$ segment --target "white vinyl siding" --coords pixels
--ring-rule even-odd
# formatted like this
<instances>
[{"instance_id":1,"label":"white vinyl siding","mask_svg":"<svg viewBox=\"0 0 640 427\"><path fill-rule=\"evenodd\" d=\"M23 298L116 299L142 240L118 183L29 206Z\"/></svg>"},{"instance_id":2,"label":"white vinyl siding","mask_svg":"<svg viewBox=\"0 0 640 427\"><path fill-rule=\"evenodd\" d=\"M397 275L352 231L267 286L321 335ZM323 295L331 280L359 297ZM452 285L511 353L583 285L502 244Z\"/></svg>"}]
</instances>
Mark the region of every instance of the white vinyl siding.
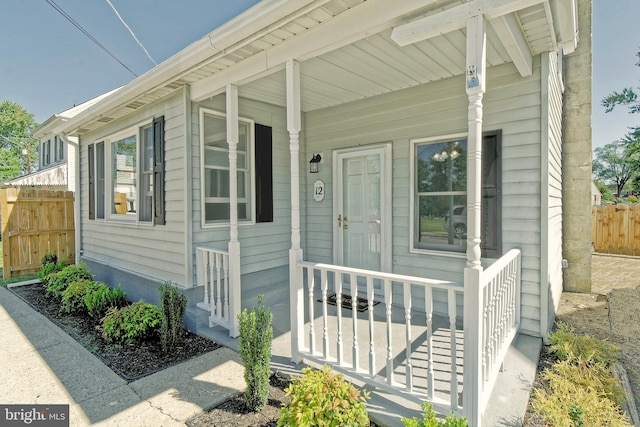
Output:
<instances>
[{"instance_id":1,"label":"white vinyl siding","mask_svg":"<svg viewBox=\"0 0 640 427\"><path fill-rule=\"evenodd\" d=\"M262 103L239 98L239 115L255 123L272 127L273 148L272 159L255 159L255 161L273 161L273 222L257 223L239 223L238 231L241 248L241 271L242 275L268 270L288 265L288 252L291 246L290 196L289 137L286 127L286 114L285 109ZM203 108L225 112L225 96L221 95L210 100L194 105L192 109L192 171L190 175L193 180L193 246L207 245L212 247L226 249L229 241L229 225L213 228L202 228L202 218L200 157L200 137L199 108Z\"/></svg>"},{"instance_id":2,"label":"white vinyl siding","mask_svg":"<svg viewBox=\"0 0 640 427\"><path fill-rule=\"evenodd\" d=\"M542 196L543 212L547 211L546 223L543 223L543 231L546 235L547 246L541 246L542 270L541 278L549 277L547 301L543 306L543 320L545 324L541 324L541 332L545 333L552 325L559 304L563 286L562 257L563 222L562 195L562 126L563 92L562 76L558 62L559 58L557 53L551 52L542 56L542 108L542 150L543 162L543 192Z\"/></svg>"},{"instance_id":3,"label":"white vinyl siding","mask_svg":"<svg viewBox=\"0 0 640 427\"><path fill-rule=\"evenodd\" d=\"M185 270L184 255L185 251L184 216L185 197L183 184L184 180L184 110L182 93L165 97L151 106L142 109L122 120L115 120L99 131L82 136L80 145L81 193L80 220L83 257L152 279L158 282L170 281L180 286L191 286L193 283L185 283ZM162 115L165 117L165 192L166 224L161 226L139 226L123 222L88 221L88 184L87 143L101 140L110 135ZM100 198L97 191L96 198Z\"/></svg>"},{"instance_id":4,"label":"white vinyl siding","mask_svg":"<svg viewBox=\"0 0 640 427\"><path fill-rule=\"evenodd\" d=\"M412 210L410 204L410 140L466 132L468 104L464 76L449 79L306 114L304 131L307 157L312 153L322 152L324 161L320 166L320 172L310 177L306 174L300 174L306 192L302 201L304 230L303 241L306 259L321 262L332 262L332 235L334 226L331 193L320 203L313 201L312 180L322 179L327 189L332 189L332 165L327 161L334 149L393 141L393 180L392 191L393 239L392 258L393 272L462 282L465 263L464 254L443 253L439 255L411 253L409 230ZM511 64L488 68L487 91L484 98L484 131L502 130L502 215L502 253L512 248L521 248L523 255L522 328L529 333L538 336L540 329L540 247L541 243L540 214L540 117L541 105L540 82L540 57L535 57L533 77L522 78Z\"/></svg>"}]
</instances>

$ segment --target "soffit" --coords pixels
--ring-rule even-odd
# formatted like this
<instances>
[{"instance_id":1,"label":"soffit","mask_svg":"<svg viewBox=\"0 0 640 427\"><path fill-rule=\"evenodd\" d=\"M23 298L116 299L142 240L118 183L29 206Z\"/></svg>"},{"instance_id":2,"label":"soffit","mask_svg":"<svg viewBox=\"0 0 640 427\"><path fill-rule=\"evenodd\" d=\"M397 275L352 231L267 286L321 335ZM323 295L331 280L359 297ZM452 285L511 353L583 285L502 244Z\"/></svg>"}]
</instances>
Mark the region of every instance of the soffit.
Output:
<instances>
[{"instance_id":1,"label":"soffit","mask_svg":"<svg viewBox=\"0 0 640 427\"><path fill-rule=\"evenodd\" d=\"M461 29L404 47L397 46L390 38L392 28L390 27L339 48L310 58L301 63L302 111L312 111L463 74L465 69L466 31ZM318 27L366 2L368 0L319 0L304 9L289 15L272 27L264 29L220 52L213 52L209 58L175 76L168 76L166 82L118 107L86 122L71 134L82 134L99 128L116 119L127 115L180 89L185 85L191 85L213 76L278 46L284 46L298 36ZM514 13L532 55L556 49L550 7L544 2ZM284 71L275 71L260 78L240 85L240 96L280 106L286 106ZM511 62L511 58L491 25L487 25L487 64L491 66ZM459 1L436 0L428 3L428 7L415 11L414 15L405 17L406 21L429 15L463 3Z\"/></svg>"}]
</instances>

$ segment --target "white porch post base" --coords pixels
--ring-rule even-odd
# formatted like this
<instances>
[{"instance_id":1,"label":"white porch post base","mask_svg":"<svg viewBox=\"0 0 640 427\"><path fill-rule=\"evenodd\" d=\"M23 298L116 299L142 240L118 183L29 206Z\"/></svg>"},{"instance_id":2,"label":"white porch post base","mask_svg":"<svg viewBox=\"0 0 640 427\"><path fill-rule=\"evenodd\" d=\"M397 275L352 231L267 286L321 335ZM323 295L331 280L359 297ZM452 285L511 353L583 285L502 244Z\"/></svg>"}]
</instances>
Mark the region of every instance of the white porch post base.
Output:
<instances>
[{"instance_id":1,"label":"white porch post base","mask_svg":"<svg viewBox=\"0 0 640 427\"><path fill-rule=\"evenodd\" d=\"M300 353L300 345L304 342L303 332L304 334L304 300L302 274L302 269L298 267L297 263L302 260L303 256L302 249L290 249L289 254L290 284L290 313L291 335L291 352L292 362L299 363L303 360Z\"/></svg>"},{"instance_id":2,"label":"white porch post base","mask_svg":"<svg viewBox=\"0 0 640 427\"><path fill-rule=\"evenodd\" d=\"M482 332L481 293L480 281L482 272L482 267L469 267L464 269L464 318L463 323L464 345L463 402L463 412L471 427L480 427L482 412L481 406L482 380L482 359L481 336Z\"/></svg>"},{"instance_id":3,"label":"white porch post base","mask_svg":"<svg viewBox=\"0 0 640 427\"><path fill-rule=\"evenodd\" d=\"M229 333L230 337L235 338L239 336L239 326L238 315L241 310L241 292L240 253L240 244L237 240L236 242L230 242L228 246L229 251L230 267L229 277L230 281L229 286L229 301L230 313L229 326L230 324Z\"/></svg>"}]
</instances>

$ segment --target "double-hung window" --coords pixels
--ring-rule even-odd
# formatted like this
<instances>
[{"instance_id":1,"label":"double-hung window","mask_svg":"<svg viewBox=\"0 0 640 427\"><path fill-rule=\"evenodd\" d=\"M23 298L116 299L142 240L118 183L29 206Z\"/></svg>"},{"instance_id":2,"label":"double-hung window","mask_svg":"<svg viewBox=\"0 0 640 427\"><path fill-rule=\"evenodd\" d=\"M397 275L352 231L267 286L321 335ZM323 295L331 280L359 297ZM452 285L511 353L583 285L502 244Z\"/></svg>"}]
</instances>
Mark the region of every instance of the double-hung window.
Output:
<instances>
[{"instance_id":1,"label":"double-hung window","mask_svg":"<svg viewBox=\"0 0 640 427\"><path fill-rule=\"evenodd\" d=\"M239 119L236 168L237 186L237 208L239 223L273 222L272 165L272 127L257 124L247 119ZM201 147L201 162L202 221L204 226L211 226L228 224L230 219L230 176L229 147L227 139L227 131L226 116L222 113L201 108L200 115Z\"/></svg>"},{"instance_id":2,"label":"double-hung window","mask_svg":"<svg viewBox=\"0 0 640 427\"><path fill-rule=\"evenodd\" d=\"M63 160L64 158L64 145L63 141L60 137L56 136L54 138L54 160L55 162L59 162Z\"/></svg>"},{"instance_id":3,"label":"double-hung window","mask_svg":"<svg viewBox=\"0 0 640 427\"><path fill-rule=\"evenodd\" d=\"M89 168L89 219L121 220L146 223L164 224L164 117L159 117L148 123L121 131L91 145L88 150Z\"/></svg>"},{"instance_id":4,"label":"double-hung window","mask_svg":"<svg viewBox=\"0 0 640 427\"><path fill-rule=\"evenodd\" d=\"M462 253L466 251L467 241L467 140L465 135L455 135L436 139L419 139L412 141L412 195L413 201L412 248L419 250L430 250ZM500 230L501 226L500 191L500 131L485 133L483 137L482 158L482 192L481 245L484 256L499 257L501 250Z\"/></svg>"}]
</instances>

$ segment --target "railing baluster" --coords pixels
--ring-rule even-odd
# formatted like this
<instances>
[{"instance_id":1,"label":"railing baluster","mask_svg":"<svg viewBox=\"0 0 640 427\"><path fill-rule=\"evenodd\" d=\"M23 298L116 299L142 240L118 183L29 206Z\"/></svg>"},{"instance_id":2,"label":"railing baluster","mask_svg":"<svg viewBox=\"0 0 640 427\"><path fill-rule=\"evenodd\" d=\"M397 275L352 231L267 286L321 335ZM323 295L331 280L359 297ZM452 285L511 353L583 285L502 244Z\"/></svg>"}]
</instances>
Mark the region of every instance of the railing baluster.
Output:
<instances>
[{"instance_id":1,"label":"railing baluster","mask_svg":"<svg viewBox=\"0 0 640 427\"><path fill-rule=\"evenodd\" d=\"M406 353L406 390L409 392L413 392L413 380L412 357L412 347L411 324L411 284L408 282L404 282L403 285L404 301L406 336L405 342L406 348L405 355Z\"/></svg>"},{"instance_id":2,"label":"railing baluster","mask_svg":"<svg viewBox=\"0 0 640 427\"><path fill-rule=\"evenodd\" d=\"M375 377L375 359L374 328L374 306L373 302L374 296L373 281L373 277L369 276L367 278L367 294L369 317L369 374L371 378Z\"/></svg>"},{"instance_id":3,"label":"railing baluster","mask_svg":"<svg viewBox=\"0 0 640 427\"><path fill-rule=\"evenodd\" d=\"M425 289L425 299L426 323L427 331L426 329L427 339L427 393L428 399L432 399L434 394L434 374L433 351L433 294L432 287L428 286Z\"/></svg>"},{"instance_id":4,"label":"railing baluster","mask_svg":"<svg viewBox=\"0 0 640 427\"><path fill-rule=\"evenodd\" d=\"M385 303L386 325L387 344L386 365L386 371L387 383L392 386L394 382L393 369L392 336L392 291L391 280L385 278L384 283L384 297Z\"/></svg>"},{"instance_id":5,"label":"railing baluster","mask_svg":"<svg viewBox=\"0 0 640 427\"><path fill-rule=\"evenodd\" d=\"M356 275L352 273L350 276L351 292L351 298L353 334L352 365L354 370L357 371L359 364L358 332L357 324L358 318L358 307L357 303L358 295L358 286L357 279Z\"/></svg>"},{"instance_id":6,"label":"railing baluster","mask_svg":"<svg viewBox=\"0 0 640 427\"><path fill-rule=\"evenodd\" d=\"M229 297L230 293L229 272L229 255L225 253L222 256L222 261L223 275L224 279L222 284L224 291L224 320L228 322L230 327L230 323L234 321L230 318L229 307ZM239 283L234 285L239 286Z\"/></svg>"},{"instance_id":7,"label":"railing baluster","mask_svg":"<svg viewBox=\"0 0 640 427\"><path fill-rule=\"evenodd\" d=\"M450 395L450 399L451 408L455 411L458 407L458 387L457 364L457 349L456 326L457 309L456 302L456 295L454 289L449 289L448 294L448 307L450 334L451 364Z\"/></svg>"},{"instance_id":8,"label":"railing baluster","mask_svg":"<svg viewBox=\"0 0 640 427\"><path fill-rule=\"evenodd\" d=\"M329 357L329 345L328 322L327 295L328 283L327 271L324 268L321 271L322 303L323 321L323 355L326 361Z\"/></svg>"},{"instance_id":9,"label":"railing baluster","mask_svg":"<svg viewBox=\"0 0 640 427\"><path fill-rule=\"evenodd\" d=\"M336 273L336 299L337 321L337 361L339 366L342 366L343 362L343 348L342 325L342 290L343 286L342 279L342 273Z\"/></svg>"},{"instance_id":10,"label":"railing baluster","mask_svg":"<svg viewBox=\"0 0 640 427\"><path fill-rule=\"evenodd\" d=\"M314 316L314 302L313 298L315 282L314 281L314 270L311 268L307 268L307 284L308 288L309 320L309 344L310 352L313 356L316 351L315 337Z\"/></svg>"}]
</instances>

